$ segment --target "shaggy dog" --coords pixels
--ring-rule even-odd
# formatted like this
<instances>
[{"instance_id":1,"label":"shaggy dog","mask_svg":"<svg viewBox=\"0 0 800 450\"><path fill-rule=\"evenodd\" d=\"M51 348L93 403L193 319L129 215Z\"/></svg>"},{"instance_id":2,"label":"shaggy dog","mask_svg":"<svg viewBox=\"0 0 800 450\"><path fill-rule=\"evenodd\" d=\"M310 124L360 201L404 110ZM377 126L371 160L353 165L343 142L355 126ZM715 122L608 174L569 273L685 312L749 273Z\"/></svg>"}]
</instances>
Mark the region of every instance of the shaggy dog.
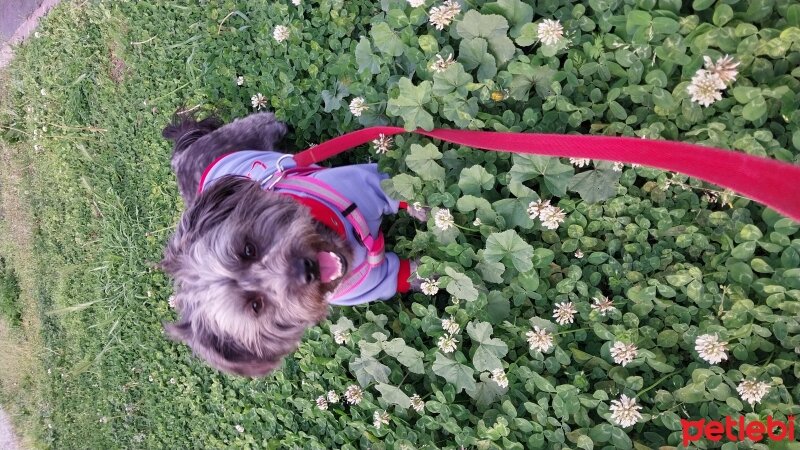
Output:
<instances>
[{"instance_id":1,"label":"shaggy dog","mask_svg":"<svg viewBox=\"0 0 800 450\"><path fill-rule=\"evenodd\" d=\"M330 305L352 305L387 298L411 288L408 281L416 264L384 252L379 220L406 205L387 197L380 188L380 180L387 177L373 164L306 170L295 168L292 158L274 150L288 128L270 113L257 113L225 125L213 118L198 121L190 116L180 116L163 130L163 136L175 142L171 162L186 209L165 251L162 267L175 281L175 304L181 317L178 322L164 325L169 337L185 343L212 366L225 372L252 377L265 375L278 366L283 357L297 348L305 329L325 319ZM407 208L408 213L420 220L426 220L427 209Z\"/></svg>"}]
</instances>

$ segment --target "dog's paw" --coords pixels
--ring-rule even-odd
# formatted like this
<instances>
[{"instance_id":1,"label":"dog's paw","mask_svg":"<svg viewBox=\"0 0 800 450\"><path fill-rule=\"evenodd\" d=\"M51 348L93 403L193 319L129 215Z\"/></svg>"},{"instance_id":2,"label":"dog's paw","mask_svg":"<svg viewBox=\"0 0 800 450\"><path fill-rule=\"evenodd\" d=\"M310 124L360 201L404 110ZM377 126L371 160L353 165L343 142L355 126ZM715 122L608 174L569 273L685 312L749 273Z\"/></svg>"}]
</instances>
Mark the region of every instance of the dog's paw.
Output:
<instances>
[{"instance_id":1,"label":"dog's paw","mask_svg":"<svg viewBox=\"0 0 800 450\"><path fill-rule=\"evenodd\" d=\"M426 222L430 216L431 208L423 206L418 203L408 205L407 210L408 214L412 217L416 219L421 222Z\"/></svg>"}]
</instances>

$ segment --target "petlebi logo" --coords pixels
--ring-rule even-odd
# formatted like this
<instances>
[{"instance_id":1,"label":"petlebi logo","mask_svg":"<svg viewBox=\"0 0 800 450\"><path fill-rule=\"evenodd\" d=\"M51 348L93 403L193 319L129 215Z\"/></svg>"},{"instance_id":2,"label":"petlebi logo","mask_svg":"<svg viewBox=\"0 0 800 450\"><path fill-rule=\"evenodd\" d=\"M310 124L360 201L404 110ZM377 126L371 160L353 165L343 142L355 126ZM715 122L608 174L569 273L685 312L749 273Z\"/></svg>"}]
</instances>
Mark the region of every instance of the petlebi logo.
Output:
<instances>
[{"instance_id":1,"label":"petlebi logo","mask_svg":"<svg viewBox=\"0 0 800 450\"><path fill-rule=\"evenodd\" d=\"M724 421L706 420L707 419L691 420L681 419L682 435L682 443L685 448L692 442L696 442L704 438L714 442L726 440L732 443L749 439L754 442L760 442L764 440L777 441L795 441L795 416L788 416L786 421L777 420L770 416L764 421L757 420L747 421L743 415L736 418L727 415Z\"/></svg>"}]
</instances>

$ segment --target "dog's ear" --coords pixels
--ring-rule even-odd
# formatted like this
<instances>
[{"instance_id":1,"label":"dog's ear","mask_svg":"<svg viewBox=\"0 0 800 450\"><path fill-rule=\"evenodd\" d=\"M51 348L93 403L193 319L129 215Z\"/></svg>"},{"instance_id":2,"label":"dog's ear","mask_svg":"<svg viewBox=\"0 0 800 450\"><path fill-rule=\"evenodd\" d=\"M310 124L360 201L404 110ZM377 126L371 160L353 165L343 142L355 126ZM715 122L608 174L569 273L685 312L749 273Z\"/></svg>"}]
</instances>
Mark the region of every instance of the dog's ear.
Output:
<instances>
[{"instance_id":1,"label":"dog's ear","mask_svg":"<svg viewBox=\"0 0 800 450\"><path fill-rule=\"evenodd\" d=\"M182 259L185 253L202 235L228 218L237 206L248 203L245 197L249 195L263 195L259 183L241 176L227 175L216 180L198 197L197 201L184 212L175 232L167 244L164 255L160 265L167 273L174 275L180 270L183 264Z\"/></svg>"},{"instance_id":2,"label":"dog's ear","mask_svg":"<svg viewBox=\"0 0 800 450\"><path fill-rule=\"evenodd\" d=\"M193 337L193 333L191 323L190 321L182 321L184 322L172 323L163 323L165 334L174 341L179 342L189 342Z\"/></svg>"}]
</instances>

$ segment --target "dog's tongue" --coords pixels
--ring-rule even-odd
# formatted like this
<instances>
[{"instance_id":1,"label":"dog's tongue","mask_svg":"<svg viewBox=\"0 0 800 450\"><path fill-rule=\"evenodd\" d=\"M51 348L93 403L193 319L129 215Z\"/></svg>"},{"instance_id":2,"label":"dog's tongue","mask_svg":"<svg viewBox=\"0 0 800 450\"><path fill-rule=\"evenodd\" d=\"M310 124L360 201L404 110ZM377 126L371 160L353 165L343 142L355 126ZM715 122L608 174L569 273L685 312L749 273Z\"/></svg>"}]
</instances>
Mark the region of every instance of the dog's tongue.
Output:
<instances>
[{"instance_id":1,"label":"dog's tongue","mask_svg":"<svg viewBox=\"0 0 800 450\"><path fill-rule=\"evenodd\" d=\"M316 256L319 266L321 281L325 283L333 281L339 278L343 275L342 270L342 263L339 257L335 253L329 252L318 252Z\"/></svg>"}]
</instances>

